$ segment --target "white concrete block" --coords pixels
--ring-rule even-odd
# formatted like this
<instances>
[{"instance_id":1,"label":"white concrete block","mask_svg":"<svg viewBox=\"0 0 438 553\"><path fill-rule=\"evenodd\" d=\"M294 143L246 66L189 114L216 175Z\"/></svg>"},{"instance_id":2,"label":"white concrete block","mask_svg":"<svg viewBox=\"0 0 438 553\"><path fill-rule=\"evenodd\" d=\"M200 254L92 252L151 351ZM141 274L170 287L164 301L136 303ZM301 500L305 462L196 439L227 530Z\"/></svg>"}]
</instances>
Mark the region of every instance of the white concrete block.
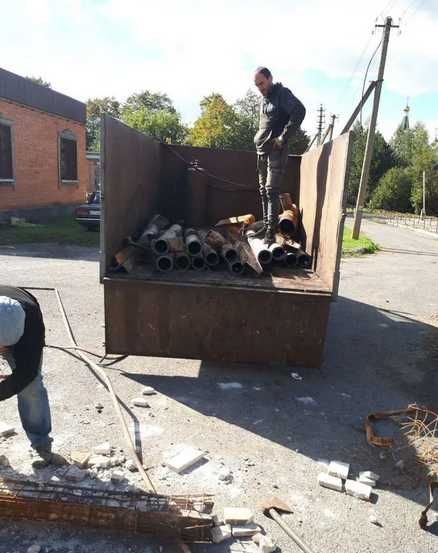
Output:
<instances>
[{"instance_id":1,"label":"white concrete block","mask_svg":"<svg viewBox=\"0 0 438 553\"><path fill-rule=\"evenodd\" d=\"M125 457L123 455L110 457L102 455L92 455L88 461L87 466L97 469L105 469L121 465L126 461Z\"/></svg>"},{"instance_id":2,"label":"white concrete block","mask_svg":"<svg viewBox=\"0 0 438 553\"><path fill-rule=\"evenodd\" d=\"M380 479L380 475L377 474L371 471L361 471L363 472L359 472L359 477L363 477L374 480L376 482Z\"/></svg>"},{"instance_id":3,"label":"white concrete block","mask_svg":"<svg viewBox=\"0 0 438 553\"><path fill-rule=\"evenodd\" d=\"M340 478L344 480L348 479L349 469L350 471L350 465L347 463L342 462L338 461L331 461L329 465L328 472L329 475L334 476Z\"/></svg>"},{"instance_id":4,"label":"white concrete block","mask_svg":"<svg viewBox=\"0 0 438 553\"><path fill-rule=\"evenodd\" d=\"M248 523L253 521L254 516L252 511L248 508L243 508L226 507L224 510L224 522L228 524L243 524Z\"/></svg>"},{"instance_id":5,"label":"white concrete block","mask_svg":"<svg viewBox=\"0 0 438 553\"><path fill-rule=\"evenodd\" d=\"M189 446L185 446L183 450L179 453L168 460L166 464L170 469L176 471L174 472L180 473L196 463L203 458L205 453L202 451Z\"/></svg>"},{"instance_id":6,"label":"white concrete block","mask_svg":"<svg viewBox=\"0 0 438 553\"><path fill-rule=\"evenodd\" d=\"M261 532L261 527L254 523L250 523L243 526L232 525L232 534L234 538L251 537Z\"/></svg>"},{"instance_id":7,"label":"white concrete block","mask_svg":"<svg viewBox=\"0 0 438 553\"><path fill-rule=\"evenodd\" d=\"M348 495L351 495L360 499L369 501L372 493L372 487L357 481L351 480L346 480L345 485L345 490Z\"/></svg>"},{"instance_id":8,"label":"white concrete block","mask_svg":"<svg viewBox=\"0 0 438 553\"><path fill-rule=\"evenodd\" d=\"M116 470L112 472L111 476L111 480L116 483L118 483L124 480L125 480L126 477L124 472L119 470L119 471Z\"/></svg>"},{"instance_id":9,"label":"white concrete block","mask_svg":"<svg viewBox=\"0 0 438 553\"><path fill-rule=\"evenodd\" d=\"M368 485L374 488L376 485L376 481L370 478L368 478L362 475L359 475L356 480L361 483Z\"/></svg>"},{"instance_id":10,"label":"white concrete block","mask_svg":"<svg viewBox=\"0 0 438 553\"><path fill-rule=\"evenodd\" d=\"M106 441L94 447L93 450L95 454L100 455L110 456L112 452L112 447L109 442Z\"/></svg>"},{"instance_id":11,"label":"white concrete block","mask_svg":"<svg viewBox=\"0 0 438 553\"><path fill-rule=\"evenodd\" d=\"M271 537L267 535L260 534L260 536L257 542L255 543L258 543L260 553L272 553L277 550L277 546L273 541Z\"/></svg>"},{"instance_id":12,"label":"white concrete block","mask_svg":"<svg viewBox=\"0 0 438 553\"><path fill-rule=\"evenodd\" d=\"M213 542L216 543L220 543L226 540L231 538L232 534L231 530L231 526L227 524L228 525L224 525L211 528L211 537Z\"/></svg>"},{"instance_id":13,"label":"white concrete block","mask_svg":"<svg viewBox=\"0 0 438 553\"><path fill-rule=\"evenodd\" d=\"M341 479L337 477L329 475L330 474L321 473L318 477L318 482L320 486L337 491L343 492L343 484Z\"/></svg>"},{"instance_id":14,"label":"white concrete block","mask_svg":"<svg viewBox=\"0 0 438 553\"><path fill-rule=\"evenodd\" d=\"M150 406L147 400L143 398L139 397L141 398L135 398L132 400L132 404L135 406L145 408L149 408Z\"/></svg>"},{"instance_id":15,"label":"white concrete block","mask_svg":"<svg viewBox=\"0 0 438 553\"><path fill-rule=\"evenodd\" d=\"M8 437L15 434L15 428L12 426L4 422L0 421L0 437Z\"/></svg>"},{"instance_id":16,"label":"white concrete block","mask_svg":"<svg viewBox=\"0 0 438 553\"><path fill-rule=\"evenodd\" d=\"M155 389L152 387L148 386L144 386L142 390L142 394L146 396L153 395L154 395L157 393Z\"/></svg>"}]
</instances>

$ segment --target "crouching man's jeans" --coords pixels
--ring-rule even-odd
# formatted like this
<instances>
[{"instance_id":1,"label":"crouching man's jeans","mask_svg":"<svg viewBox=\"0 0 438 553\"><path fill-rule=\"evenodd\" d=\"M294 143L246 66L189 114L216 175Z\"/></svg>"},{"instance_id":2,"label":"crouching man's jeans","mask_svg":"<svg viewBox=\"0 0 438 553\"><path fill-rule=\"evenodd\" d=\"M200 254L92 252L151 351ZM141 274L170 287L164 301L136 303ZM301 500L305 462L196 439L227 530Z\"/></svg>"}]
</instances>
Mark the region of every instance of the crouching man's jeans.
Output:
<instances>
[{"instance_id":1,"label":"crouching man's jeans","mask_svg":"<svg viewBox=\"0 0 438 553\"><path fill-rule=\"evenodd\" d=\"M51 415L47 391L43 383L41 372L41 360L39 372L32 382L17 395L19 416L24 430L30 442L33 449L51 449L51 444L52 440L49 435L52 429L51 424ZM5 357L11 368L15 368L15 362L12 355L9 354Z\"/></svg>"},{"instance_id":2,"label":"crouching man's jeans","mask_svg":"<svg viewBox=\"0 0 438 553\"><path fill-rule=\"evenodd\" d=\"M257 159L257 166L259 181L259 190L262 202L263 217L263 221L268 231L275 232L278 223L279 207L279 197L281 182L286 170L288 155L287 145L281 150L274 150L265 154L258 154Z\"/></svg>"}]
</instances>

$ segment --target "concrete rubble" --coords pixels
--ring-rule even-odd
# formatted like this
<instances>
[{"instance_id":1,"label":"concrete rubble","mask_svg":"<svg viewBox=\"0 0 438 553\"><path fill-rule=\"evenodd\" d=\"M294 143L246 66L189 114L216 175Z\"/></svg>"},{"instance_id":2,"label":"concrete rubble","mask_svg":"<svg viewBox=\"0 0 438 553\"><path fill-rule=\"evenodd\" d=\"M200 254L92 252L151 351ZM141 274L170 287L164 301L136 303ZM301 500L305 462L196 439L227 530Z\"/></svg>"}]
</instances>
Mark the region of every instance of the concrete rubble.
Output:
<instances>
[{"instance_id":1,"label":"concrete rubble","mask_svg":"<svg viewBox=\"0 0 438 553\"><path fill-rule=\"evenodd\" d=\"M252 540L258 545L260 553L272 553L278 549L278 546L275 544L270 536L259 533L253 536Z\"/></svg>"},{"instance_id":2,"label":"concrete rubble","mask_svg":"<svg viewBox=\"0 0 438 553\"><path fill-rule=\"evenodd\" d=\"M338 461L331 461L328 468L328 474L342 479L342 480L346 480L348 477L350 469L350 465L347 463L342 462Z\"/></svg>"},{"instance_id":3,"label":"concrete rubble","mask_svg":"<svg viewBox=\"0 0 438 553\"><path fill-rule=\"evenodd\" d=\"M134 398L132 401L132 404L137 407L147 408L151 407L150 406L148 402L145 398L139 397L138 398Z\"/></svg>"},{"instance_id":4,"label":"concrete rubble","mask_svg":"<svg viewBox=\"0 0 438 553\"><path fill-rule=\"evenodd\" d=\"M349 480L347 479L345 483L345 490L347 494L358 498L364 500L369 501L373 490L371 486L362 483L354 480Z\"/></svg>"},{"instance_id":5,"label":"concrete rubble","mask_svg":"<svg viewBox=\"0 0 438 553\"><path fill-rule=\"evenodd\" d=\"M102 442L104 443L98 445L93 448L94 453L98 455L102 455L109 456L111 455L113 449L109 442Z\"/></svg>"},{"instance_id":6,"label":"concrete rubble","mask_svg":"<svg viewBox=\"0 0 438 553\"><path fill-rule=\"evenodd\" d=\"M204 452L198 449L188 446L184 446L179 452L171 457L166 461L166 465L172 470L178 473L180 473L184 471L195 464L203 458L205 454Z\"/></svg>"},{"instance_id":7,"label":"concrete rubble","mask_svg":"<svg viewBox=\"0 0 438 553\"><path fill-rule=\"evenodd\" d=\"M261 532L261 527L254 523L250 523L243 526L239 526L235 525L232 526L232 534L234 538L251 537Z\"/></svg>"},{"instance_id":8,"label":"concrete rubble","mask_svg":"<svg viewBox=\"0 0 438 553\"><path fill-rule=\"evenodd\" d=\"M11 436L15 434L15 428L12 426L2 421L0 421L0 437L2 437L6 438Z\"/></svg>"},{"instance_id":9,"label":"concrete rubble","mask_svg":"<svg viewBox=\"0 0 438 553\"><path fill-rule=\"evenodd\" d=\"M248 508L225 507L224 510L224 514L223 519L226 524L244 524L252 522L254 517L253 512Z\"/></svg>"},{"instance_id":10,"label":"concrete rubble","mask_svg":"<svg viewBox=\"0 0 438 553\"><path fill-rule=\"evenodd\" d=\"M76 449L78 450L73 450L71 451L69 456L72 463L82 468L86 467L89 459L92 453L88 450L82 449Z\"/></svg>"},{"instance_id":11,"label":"concrete rubble","mask_svg":"<svg viewBox=\"0 0 438 553\"><path fill-rule=\"evenodd\" d=\"M142 390L142 394L146 396L154 395L157 394L156 390L152 387L148 386L144 386Z\"/></svg>"},{"instance_id":12,"label":"concrete rubble","mask_svg":"<svg viewBox=\"0 0 438 553\"><path fill-rule=\"evenodd\" d=\"M220 526L216 526L211 529L211 537L213 542L218 544L232 537L232 534L231 525L228 524Z\"/></svg>"},{"instance_id":13,"label":"concrete rubble","mask_svg":"<svg viewBox=\"0 0 438 553\"><path fill-rule=\"evenodd\" d=\"M79 482L83 480L88 476L88 472L74 465L71 465L67 470L64 475L64 478L69 481L74 482Z\"/></svg>"}]
</instances>

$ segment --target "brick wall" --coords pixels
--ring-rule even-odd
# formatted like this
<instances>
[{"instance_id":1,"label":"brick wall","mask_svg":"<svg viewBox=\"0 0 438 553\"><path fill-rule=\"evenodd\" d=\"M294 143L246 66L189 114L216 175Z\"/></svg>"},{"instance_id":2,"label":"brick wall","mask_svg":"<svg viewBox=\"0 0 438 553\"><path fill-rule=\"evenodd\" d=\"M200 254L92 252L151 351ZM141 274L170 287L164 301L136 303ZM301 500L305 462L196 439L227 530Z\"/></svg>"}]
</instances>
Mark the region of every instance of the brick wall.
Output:
<instances>
[{"instance_id":1,"label":"brick wall","mask_svg":"<svg viewBox=\"0 0 438 553\"><path fill-rule=\"evenodd\" d=\"M52 205L82 203L85 199L88 180L88 169L85 154L85 128L84 124L13 103L0 99L0 119L6 119L12 121L15 186L8 186L0 183L0 210L46 206ZM59 179L58 141L60 133L65 130L69 130L74 133L77 141L78 173L78 184L62 184Z\"/></svg>"}]
</instances>

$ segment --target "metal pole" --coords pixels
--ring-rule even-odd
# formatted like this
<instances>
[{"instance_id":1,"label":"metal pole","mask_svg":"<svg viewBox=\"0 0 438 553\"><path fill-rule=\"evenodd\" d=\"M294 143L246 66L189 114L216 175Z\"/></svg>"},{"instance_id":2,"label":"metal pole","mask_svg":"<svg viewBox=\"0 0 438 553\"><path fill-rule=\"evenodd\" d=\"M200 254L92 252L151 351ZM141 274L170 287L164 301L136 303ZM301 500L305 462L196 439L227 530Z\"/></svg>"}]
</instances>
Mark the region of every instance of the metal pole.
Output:
<instances>
[{"instance_id":1,"label":"metal pole","mask_svg":"<svg viewBox=\"0 0 438 553\"><path fill-rule=\"evenodd\" d=\"M335 121L337 117L336 115L332 114L331 117L332 120L329 128L328 139L330 142L332 139L334 130L335 122Z\"/></svg>"},{"instance_id":2,"label":"metal pole","mask_svg":"<svg viewBox=\"0 0 438 553\"><path fill-rule=\"evenodd\" d=\"M426 215L426 175L424 170L423 172L423 203L422 214L424 218Z\"/></svg>"},{"instance_id":3,"label":"metal pole","mask_svg":"<svg viewBox=\"0 0 438 553\"><path fill-rule=\"evenodd\" d=\"M368 181L370 167L373 151L377 118L381 93L390 32L393 26L391 17L387 17L384 25L376 25L376 27L384 27L384 33L379 70L378 73L377 84L375 88L372 113L369 127L365 152L357 200L352 235L353 240L359 238L363 207Z\"/></svg>"}]
</instances>

